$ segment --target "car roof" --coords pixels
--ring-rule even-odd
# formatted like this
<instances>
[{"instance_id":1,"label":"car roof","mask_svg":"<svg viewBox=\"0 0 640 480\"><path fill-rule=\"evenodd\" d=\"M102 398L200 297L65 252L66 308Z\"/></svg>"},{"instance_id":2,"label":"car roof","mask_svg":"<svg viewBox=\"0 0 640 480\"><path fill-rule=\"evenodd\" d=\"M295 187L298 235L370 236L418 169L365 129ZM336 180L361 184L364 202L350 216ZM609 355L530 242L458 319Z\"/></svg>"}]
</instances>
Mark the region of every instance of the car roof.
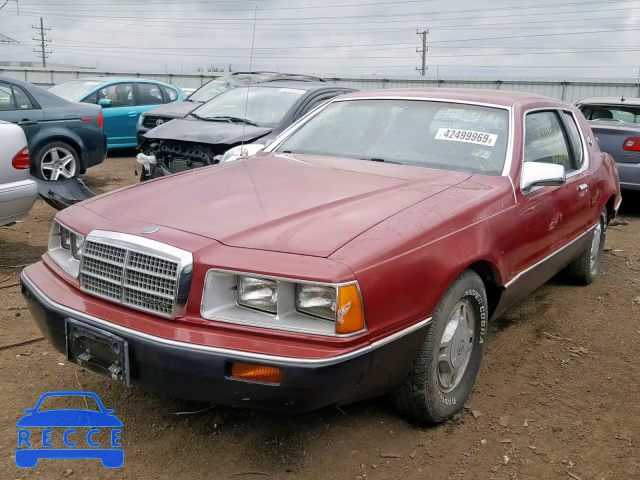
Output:
<instances>
[{"instance_id":1,"label":"car roof","mask_svg":"<svg viewBox=\"0 0 640 480\"><path fill-rule=\"evenodd\" d=\"M105 84L125 82L136 83L154 83L169 86L174 86L163 82L152 79L141 78L113 77L81 77L81 78L69 80L70 81L85 81L100 82ZM65 81L60 83L66 83Z\"/></svg>"},{"instance_id":2,"label":"car roof","mask_svg":"<svg viewBox=\"0 0 640 480\"><path fill-rule=\"evenodd\" d=\"M392 89L361 91L348 94L342 98L388 98L425 99L451 100L465 102L473 102L490 104L498 106L511 107L516 101L531 102L548 101L556 103L562 103L558 101L541 95L529 93L504 90L441 88L436 89L432 88L417 88L415 89Z\"/></svg>"},{"instance_id":3,"label":"car roof","mask_svg":"<svg viewBox=\"0 0 640 480\"><path fill-rule=\"evenodd\" d=\"M320 82L303 81L303 82L292 80L275 80L273 81L263 82L256 84L247 85L242 87L257 88L255 87L280 88L288 88L309 91L314 91L322 89L345 89L344 87L340 87L336 85ZM346 90L352 90L351 88Z\"/></svg>"},{"instance_id":4,"label":"car roof","mask_svg":"<svg viewBox=\"0 0 640 480\"><path fill-rule=\"evenodd\" d=\"M595 97L591 98L583 99L575 103L579 105L589 104L596 105L623 105L640 106L640 98L611 97Z\"/></svg>"}]
</instances>

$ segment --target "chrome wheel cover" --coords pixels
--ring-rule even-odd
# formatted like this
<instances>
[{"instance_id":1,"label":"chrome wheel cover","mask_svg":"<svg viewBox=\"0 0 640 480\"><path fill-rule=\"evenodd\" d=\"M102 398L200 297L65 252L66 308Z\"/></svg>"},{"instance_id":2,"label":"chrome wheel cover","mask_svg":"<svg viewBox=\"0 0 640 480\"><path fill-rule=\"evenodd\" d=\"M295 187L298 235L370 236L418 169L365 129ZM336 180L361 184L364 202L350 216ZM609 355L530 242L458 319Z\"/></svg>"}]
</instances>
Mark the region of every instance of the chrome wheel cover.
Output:
<instances>
[{"instance_id":1,"label":"chrome wheel cover","mask_svg":"<svg viewBox=\"0 0 640 480\"><path fill-rule=\"evenodd\" d=\"M462 299L455 305L446 325L441 341L438 358L438 379L441 391L447 393L455 389L461 381L468 366L473 348L475 321L475 312L469 300Z\"/></svg>"},{"instance_id":2,"label":"chrome wheel cover","mask_svg":"<svg viewBox=\"0 0 640 480\"><path fill-rule=\"evenodd\" d=\"M75 175L77 168L76 161L73 155L68 149L61 147L53 147L45 152L42 158L40 169L41 177L47 180L55 181L61 179L66 179L71 178Z\"/></svg>"}]
</instances>

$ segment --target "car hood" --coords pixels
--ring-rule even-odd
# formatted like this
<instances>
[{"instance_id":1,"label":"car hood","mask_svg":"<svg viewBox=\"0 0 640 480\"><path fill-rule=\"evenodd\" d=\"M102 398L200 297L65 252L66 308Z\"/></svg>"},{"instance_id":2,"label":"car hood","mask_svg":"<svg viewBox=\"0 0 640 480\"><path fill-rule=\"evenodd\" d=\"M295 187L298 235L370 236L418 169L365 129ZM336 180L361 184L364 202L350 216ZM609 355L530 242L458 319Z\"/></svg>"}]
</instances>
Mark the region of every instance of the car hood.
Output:
<instances>
[{"instance_id":1,"label":"car hood","mask_svg":"<svg viewBox=\"0 0 640 480\"><path fill-rule=\"evenodd\" d=\"M240 162L203 168L142 184L83 203L83 207L103 217L116 221L135 221L169 227L213 239L230 246L326 257L366 230L404 209L466 180L469 174L356 160L296 155L263 154Z\"/></svg>"},{"instance_id":2,"label":"car hood","mask_svg":"<svg viewBox=\"0 0 640 480\"><path fill-rule=\"evenodd\" d=\"M149 139L186 141L210 144L227 144L232 145L243 141L247 142L264 136L271 132L273 128L259 127L238 123L202 121L195 119L188 118L186 119L177 119L159 126L146 133L145 137Z\"/></svg>"},{"instance_id":3,"label":"car hood","mask_svg":"<svg viewBox=\"0 0 640 480\"><path fill-rule=\"evenodd\" d=\"M200 102L184 101L179 102L173 102L150 110L141 114L144 116L150 116L168 118L182 118L196 108L202 105Z\"/></svg>"}]
</instances>

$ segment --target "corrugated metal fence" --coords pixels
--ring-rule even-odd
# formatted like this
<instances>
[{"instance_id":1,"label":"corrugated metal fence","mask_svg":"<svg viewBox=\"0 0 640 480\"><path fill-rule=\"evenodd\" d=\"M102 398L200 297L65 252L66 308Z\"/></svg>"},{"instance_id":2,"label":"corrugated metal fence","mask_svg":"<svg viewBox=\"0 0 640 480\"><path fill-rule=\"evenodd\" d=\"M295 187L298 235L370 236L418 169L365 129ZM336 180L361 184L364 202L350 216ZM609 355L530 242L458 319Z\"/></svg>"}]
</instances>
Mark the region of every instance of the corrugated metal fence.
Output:
<instances>
[{"instance_id":1,"label":"corrugated metal fence","mask_svg":"<svg viewBox=\"0 0 640 480\"><path fill-rule=\"evenodd\" d=\"M515 77L498 79L485 77L443 77L439 78L363 76L359 77L344 76L325 78L331 83L363 90L398 88L472 88L514 90L545 95L572 103L583 98L598 96L611 96L640 97L640 80L627 79ZM8 67L0 69L0 74L20 79L42 86L46 86L77 78L101 76L112 77L134 77L154 79L186 88L197 88L211 79L225 74L182 74L114 72L91 70L74 70Z\"/></svg>"}]
</instances>

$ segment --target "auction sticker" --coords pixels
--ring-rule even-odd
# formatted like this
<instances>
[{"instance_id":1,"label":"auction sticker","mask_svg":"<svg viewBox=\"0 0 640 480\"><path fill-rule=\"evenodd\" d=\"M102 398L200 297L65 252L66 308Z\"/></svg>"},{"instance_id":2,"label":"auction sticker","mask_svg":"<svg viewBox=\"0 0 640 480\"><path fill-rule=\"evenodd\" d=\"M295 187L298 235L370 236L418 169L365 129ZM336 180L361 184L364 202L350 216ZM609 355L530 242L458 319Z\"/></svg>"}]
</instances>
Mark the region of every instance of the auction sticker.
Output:
<instances>
[{"instance_id":1,"label":"auction sticker","mask_svg":"<svg viewBox=\"0 0 640 480\"><path fill-rule=\"evenodd\" d=\"M467 130L454 129L440 128L436 134L435 139L462 142L484 145L494 147L499 135Z\"/></svg>"}]
</instances>

